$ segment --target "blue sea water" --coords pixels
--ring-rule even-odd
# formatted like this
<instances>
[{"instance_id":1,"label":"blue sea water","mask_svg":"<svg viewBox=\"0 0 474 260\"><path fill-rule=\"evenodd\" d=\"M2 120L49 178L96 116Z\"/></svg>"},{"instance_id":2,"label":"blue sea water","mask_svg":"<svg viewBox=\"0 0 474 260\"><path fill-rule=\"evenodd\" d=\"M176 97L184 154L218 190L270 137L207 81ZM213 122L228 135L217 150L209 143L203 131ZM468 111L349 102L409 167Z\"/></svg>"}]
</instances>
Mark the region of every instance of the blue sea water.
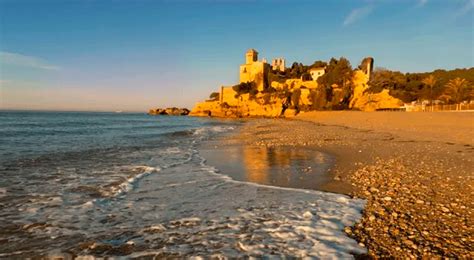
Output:
<instances>
[{"instance_id":1,"label":"blue sea water","mask_svg":"<svg viewBox=\"0 0 474 260\"><path fill-rule=\"evenodd\" d=\"M100 151L115 149L124 152L135 147L154 146L158 142L171 139L163 137L167 134L182 132L214 124L215 122L200 118L172 117L152 117L142 113L104 113L82 112L0 112L0 140L2 144L0 152L1 162L19 159L23 159L58 153L74 153Z\"/></svg>"},{"instance_id":2,"label":"blue sea water","mask_svg":"<svg viewBox=\"0 0 474 260\"><path fill-rule=\"evenodd\" d=\"M345 225L351 225L359 218L364 202L341 195L314 191L272 187L232 180L207 163L199 152L199 145L212 137L238 129L241 122L204 118L153 116L136 113L38 112L24 112L0 111L0 258L46 256L44 257L103 256L155 257L223 256L232 257L273 255L286 256L334 256L345 257L366 251L353 240L345 236L342 230Z\"/></svg>"}]
</instances>

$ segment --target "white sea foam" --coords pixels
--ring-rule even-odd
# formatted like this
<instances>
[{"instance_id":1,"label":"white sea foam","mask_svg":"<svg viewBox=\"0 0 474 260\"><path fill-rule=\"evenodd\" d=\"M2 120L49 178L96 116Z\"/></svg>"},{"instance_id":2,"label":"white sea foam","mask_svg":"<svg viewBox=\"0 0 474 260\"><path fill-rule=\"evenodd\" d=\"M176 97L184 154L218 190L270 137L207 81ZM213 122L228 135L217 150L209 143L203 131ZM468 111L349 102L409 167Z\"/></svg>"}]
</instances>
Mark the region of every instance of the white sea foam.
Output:
<instances>
[{"instance_id":1,"label":"white sea foam","mask_svg":"<svg viewBox=\"0 0 474 260\"><path fill-rule=\"evenodd\" d=\"M80 257L89 258L95 256L114 256L119 252L131 253L126 257L189 258L227 258L262 257L289 258L293 257L328 258L351 258L353 254L365 253L366 249L360 246L343 232L345 226L353 225L360 217L365 201L351 198L342 195L310 190L275 187L233 180L205 162L196 149L195 143L214 133L229 131L234 127L218 126L197 129L186 144L176 143L146 153L147 160L142 161L149 166L123 166L100 168L74 185L75 189L61 200L52 195L32 194L31 201L21 207L22 220L16 222L24 225L24 233L38 241L45 240L44 244L33 249L33 255L47 253L54 238L55 248L63 248ZM15 257L16 252L12 250L3 257ZM70 171L69 176L74 176L75 171ZM96 196L97 188L102 196Z\"/></svg>"},{"instance_id":2,"label":"white sea foam","mask_svg":"<svg viewBox=\"0 0 474 260\"><path fill-rule=\"evenodd\" d=\"M178 147L170 147L166 149L162 152L165 154L178 154L182 152L182 150Z\"/></svg>"},{"instance_id":3,"label":"white sea foam","mask_svg":"<svg viewBox=\"0 0 474 260\"><path fill-rule=\"evenodd\" d=\"M132 253L130 257L162 256L171 255L189 258L216 256L214 257L236 258L249 256L256 257L297 257L326 258L352 258L353 254L366 253L366 249L358 245L356 241L346 236L343 230L345 226L354 224L360 217L365 201L351 198L342 195L310 190L276 187L236 181L217 173L214 167L206 165L197 153L193 157L200 166L200 171L188 163L179 168L179 174L171 169L164 170L161 175L153 175L155 183L178 183L182 185L163 185L153 192L153 196L164 200L154 209L162 213L158 217L156 212L143 215L142 218L157 223L141 229L140 239L133 242L138 246L141 240L147 241L148 250ZM139 207L135 202L134 207L147 208L146 204ZM145 184L141 189L146 189Z\"/></svg>"},{"instance_id":4,"label":"white sea foam","mask_svg":"<svg viewBox=\"0 0 474 260\"><path fill-rule=\"evenodd\" d=\"M215 126L211 127L204 127L196 129L193 134L196 135L202 135L212 133L218 133L227 132L235 129L235 127L231 126Z\"/></svg>"},{"instance_id":5,"label":"white sea foam","mask_svg":"<svg viewBox=\"0 0 474 260\"><path fill-rule=\"evenodd\" d=\"M139 173L131 176L127 178L121 183L116 186L109 186L109 189L105 190L101 193L107 197L113 197L122 196L133 188L134 184L142 178L152 173L159 172L161 169L157 167L143 166L132 166L134 167L129 167L133 170L141 172Z\"/></svg>"}]
</instances>

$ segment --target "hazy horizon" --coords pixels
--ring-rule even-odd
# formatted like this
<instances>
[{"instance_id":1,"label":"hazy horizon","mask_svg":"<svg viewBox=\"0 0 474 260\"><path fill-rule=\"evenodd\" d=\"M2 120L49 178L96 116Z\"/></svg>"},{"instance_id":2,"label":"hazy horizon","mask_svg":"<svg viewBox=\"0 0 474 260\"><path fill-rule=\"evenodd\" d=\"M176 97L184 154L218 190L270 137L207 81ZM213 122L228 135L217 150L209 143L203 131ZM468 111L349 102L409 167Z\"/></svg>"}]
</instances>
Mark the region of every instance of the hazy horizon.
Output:
<instances>
[{"instance_id":1,"label":"hazy horizon","mask_svg":"<svg viewBox=\"0 0 474 260\"><path fill-rule=\"evenodd\" d=\"M270 62L272 58L284 57L289 67L294 61L310 64L316 60L328 60L332 57L347 57L355 68L365 56L374 56L376 66L404 72L427 72L439 69L469 68L474 66L473 33L474 0L457 0L449 1L431 0L381 1L371 0L349 1L186 1L18 1L0 0L0 110L100 111L146 111L151 107L192 107L195 102L205 99L222 85L238 84L238 66L243 62L246 49L253 48L259 51L259 59L265 58Z\"/></svg>"}]
</instances>

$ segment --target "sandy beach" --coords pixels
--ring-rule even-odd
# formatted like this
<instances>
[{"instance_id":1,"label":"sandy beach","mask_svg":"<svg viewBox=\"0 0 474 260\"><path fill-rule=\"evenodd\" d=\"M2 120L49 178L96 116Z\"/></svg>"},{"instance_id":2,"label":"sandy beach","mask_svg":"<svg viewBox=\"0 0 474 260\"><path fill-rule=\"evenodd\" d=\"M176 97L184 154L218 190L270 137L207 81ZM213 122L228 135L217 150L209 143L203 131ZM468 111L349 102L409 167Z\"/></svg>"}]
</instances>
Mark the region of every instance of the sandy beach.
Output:
<instances>
[{"instance_id":1,"label":"sandy beach","mask_svg":"<svg viewBox=\"0 0 474 260\"><path fill-rule=\"evenodd\" d=\"M474 257L474 188L473 162L474 146L474 114L470 112L460 113L421 113L381 112L369 113L344 111L340 112L312 112L302 114L292 119L260 119L248 120L237 134L213 143L214 155L232 147L246 147L248 158L254 158L251 169L266 167L256 165L259 159L269 158L268 150L272 158L292 156L299 151L313 151L326 159L320 159L331 165L326 169L315 169L306 163L287 171L286 180L303 179L314 171L326 171L321 176L322 180L304 188L347 194L368 200L361 220L354 227L345 227L345 232L367 248L369 256L386 257L429 257L438 256L470 258ZM233 165L208 153L209 163L232 173ZM263 171L252 181L257 183L271 180L272 170ZM299 185L294 181L282 181L281 177L274 185L284 186Z\"/></svg>"}]
</instances>

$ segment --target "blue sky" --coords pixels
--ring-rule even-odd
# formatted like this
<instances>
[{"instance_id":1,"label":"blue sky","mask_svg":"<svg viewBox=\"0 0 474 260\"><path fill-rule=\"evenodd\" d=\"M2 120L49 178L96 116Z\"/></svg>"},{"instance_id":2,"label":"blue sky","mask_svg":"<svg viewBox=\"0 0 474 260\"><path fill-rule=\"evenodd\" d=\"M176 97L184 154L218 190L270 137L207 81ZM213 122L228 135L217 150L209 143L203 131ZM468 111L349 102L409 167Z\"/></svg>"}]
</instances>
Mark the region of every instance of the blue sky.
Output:
<instances>
[{"instance_id":1,"label":"blue sky","mask_svg":"<svg viewBox=\"0 0 474 260\"><path fill-rule=\"evenodd\" d=\"M145 1L93 1L46 1L0 0L0 109L106 110L143 111L152 106L181 106L192 107L195 102L204 99L221 85L232 85L238 82L238 67L244 60L244 52L253 47L260 52L259 58L285 57L288 65L296 61L308 64L316 60L327 60L333 57L346 56L356 67L365 56L374 56L376 66L407 72L429 71L440 68L449 69L474 66L473 34L474 0L416 0L252 1Z\"/></svg>"}]
</instances>

